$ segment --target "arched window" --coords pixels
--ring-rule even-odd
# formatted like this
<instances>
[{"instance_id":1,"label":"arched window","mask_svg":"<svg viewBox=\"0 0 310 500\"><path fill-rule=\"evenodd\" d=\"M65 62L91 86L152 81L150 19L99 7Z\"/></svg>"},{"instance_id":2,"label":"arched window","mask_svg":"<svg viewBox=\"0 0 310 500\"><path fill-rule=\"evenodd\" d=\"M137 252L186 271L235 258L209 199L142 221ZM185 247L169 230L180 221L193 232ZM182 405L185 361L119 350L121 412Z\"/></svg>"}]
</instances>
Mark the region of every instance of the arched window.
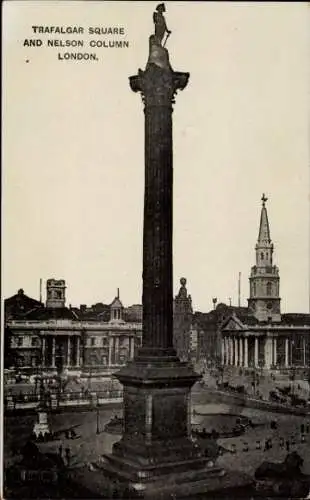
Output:
<instances>
[{"instance_id":1,"label":"arched window","mask_svg":"<svg viewBox=\"0 0 310 500\"><path fill-rule=\"evenodd\" d=\"M264 254L262 251L260 256L261 260L264 260Z\"/></svg>"},{"instance_id":2,"label":"arched window","mask_svg":"<svg viewBox=\"0 0 310 500\"><path fill-rule=\"evenodd\" d=\"M255 297L256 293L256 284L254 281L253 286L253 294Z\"/></svg>"},{"instance_id":3,"label":"arched window","mask_svg":"<svg viewBox=\"0 0 310 500\"><path fill-rule=\"evenodd\" d=\"M268 282L267 285L267 294L269 297L272 293L272 283Z\"/></svg>"}]
</instances>

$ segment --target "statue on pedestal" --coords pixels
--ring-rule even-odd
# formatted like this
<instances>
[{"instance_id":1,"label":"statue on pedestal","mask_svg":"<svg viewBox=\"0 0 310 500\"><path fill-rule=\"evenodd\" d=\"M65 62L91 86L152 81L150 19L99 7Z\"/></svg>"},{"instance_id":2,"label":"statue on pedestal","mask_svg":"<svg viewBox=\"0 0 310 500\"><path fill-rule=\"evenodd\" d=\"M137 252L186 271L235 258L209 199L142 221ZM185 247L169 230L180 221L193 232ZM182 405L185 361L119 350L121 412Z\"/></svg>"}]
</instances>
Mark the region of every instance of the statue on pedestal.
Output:
<instances>
[{"instance_id":1,"label":"statue on pedestal","mask_svg":"<svg viewBox=\"0 0 310 500\"><path fill-rule=\"evenodd\" d=\"M155 26L155 34L156 42L160 45L164 46L167 40L171 33L171 32L167 27L166 23L165 18L162 13L166 11L164 3L160 4L156 7L156 12L153 13L153 19ZM165 33L167 33L167 37L164 43L163 42L162 44Z\"/></svg>"},{"instance_id":2,"label":"statue on pedestal","mask_svg":"<svg viewBox=\"0 0 310 500\"><path fill-rule=\"evenodd\" d=\"M165 11L165 6L163 3L156 6L156 12L153 13L153 20L155 27L155 33L149 37L149 55L148 64L154 64L159 67L163 69L171 69L169 61L169 57L168 50L164 47L171 32L167 27L165 18L163 14ZM163 41L164 37L167 32L167 36L164 42Z\"/></svg>"}]
</instances>

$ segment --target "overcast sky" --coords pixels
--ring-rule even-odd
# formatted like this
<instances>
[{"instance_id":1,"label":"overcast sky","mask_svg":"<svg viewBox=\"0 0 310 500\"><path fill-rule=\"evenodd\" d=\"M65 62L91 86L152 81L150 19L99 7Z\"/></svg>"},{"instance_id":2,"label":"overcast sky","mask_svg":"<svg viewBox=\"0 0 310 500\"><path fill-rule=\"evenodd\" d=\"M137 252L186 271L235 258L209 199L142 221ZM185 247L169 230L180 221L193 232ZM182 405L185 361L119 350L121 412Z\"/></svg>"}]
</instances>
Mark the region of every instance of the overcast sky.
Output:
<instances>
[{"instance_id":1,"label":"overcast sky","mask_svg":"<svg viewBox=\"0 0 310 500\"><path fill-rule=\"evenodd\" d=\"M142 229L144 174L144 118L141 97L130 90L127 78L145 66L148 54L148 38L153 29L152 15L156 2L30 2L13 1L4 3L3 63L4 67L3 94L4 101L3 206L2 240L3 244L3 296L8 297L21 288L30 296L39 298L39 279L62 278L67 282L67 304L111 302L118 286L124 305L141 302L142 278ZM166 2L166 21L172 33L167 43L174 70L191 72L188 87L177 95L174 113L174 289L177 294L180 278L185 275L195 310L206 311L212 309L212 296L237 305L238 273L242 272L241 301L246 306L250 268L255 262L254 246L257 241L262 192L268 196L267 208L275 250L274 257L280 271L280 288L283 312L309 312L309 59L309 11L307 3ZM58 61L57 54L65 49L23 46L24 40L33 36L32 25L98 27L123 26L130 48L88 48L89 36L42 35L40 39L84 39L85 47L80 52L97 52L99 61ZM114 39L97 35L94 40Z\"/></svg>"}]
</instances>

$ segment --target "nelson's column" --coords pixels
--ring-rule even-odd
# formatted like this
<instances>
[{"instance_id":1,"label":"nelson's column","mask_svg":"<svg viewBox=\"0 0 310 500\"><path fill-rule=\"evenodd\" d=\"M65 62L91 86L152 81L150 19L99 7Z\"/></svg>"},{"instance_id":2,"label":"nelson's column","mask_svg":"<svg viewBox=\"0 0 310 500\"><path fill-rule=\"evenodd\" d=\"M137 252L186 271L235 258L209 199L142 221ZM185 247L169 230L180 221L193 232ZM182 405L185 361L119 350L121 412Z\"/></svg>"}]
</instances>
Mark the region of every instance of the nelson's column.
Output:
<instances>
[{"instance_id":1,"label":"nelson's column","mask_svg":"<svg viewBox=\"0 0 310 500\"><path fill-rule=\"evenodd\" d=\"M114 444L112 454L103 456L102 468L120 495L126 490L144 498L186 497L232 485L230 474L215 466L191 437L191 413L190 390L199 377L187 363L180 362L173 347L172 231L173 176L172 153L172 106L176 92L185 88L189 78L189 73L174 71L170 65L168 52L162 39L170 35L163 14L165 10L164 4L160 4L153 15L155 33L149 37L149 57L144 71L139 70L137 75L129 78L132 91L141 93L144 105L145 123L145 176L143 254L143 328L142 345L136 357L116 374L124 389L124 426L121 440Z\"/></svg>"}]
</instances>

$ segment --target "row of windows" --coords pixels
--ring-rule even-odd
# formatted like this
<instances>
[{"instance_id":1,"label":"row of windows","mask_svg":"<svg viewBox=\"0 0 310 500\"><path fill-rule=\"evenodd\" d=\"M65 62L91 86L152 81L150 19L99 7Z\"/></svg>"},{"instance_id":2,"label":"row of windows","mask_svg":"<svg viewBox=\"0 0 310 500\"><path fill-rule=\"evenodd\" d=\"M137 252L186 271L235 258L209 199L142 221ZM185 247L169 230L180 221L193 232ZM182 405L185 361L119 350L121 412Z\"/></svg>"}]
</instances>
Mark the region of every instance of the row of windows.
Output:
<instances>
[{"instance_id":1,"label":"row of windows","mask_svg":"<svg viewBox=\"0 0 310 500\"><path fill-rule=\"evenodd\" d=\"M15 337L15 346L16 344L19 348L20 347L24 345L26 346L27 345L25 341L26 339L22 336L18 336L20 337ZM34 347L38 347L40 344L39 339L35 337L31 338L31 346Z\"/></svg>"},{"instance_id":2,"label":"row of windows","mask_svg":"<svg viewBox=\"0 0 310 500\"><path fill-rule=\"evenodd\" d=\"M97 337L92 337L88 338L88 345L93 346L106 346L109 344L109 340L107 337L103 337L95 336ZM30 345L26 342L26 338L22 336L17 336L14 343L19 347L24 346L28 346ZM34 347L39 347L40 343L39 338L35 337L31 338L31 346Z\"/></svg>"},{"instance_id":3,"label":"row of windows","mask_svg":"<svg viewBox=\"0 0 310 500\"><path fill-rule=\"evenodd\" d=\"M88 339L88 345L93 346L98 345L107 346L109 342L107 337L99 338L101 337L92 337Z\"/></svg>"}]
</instances>

